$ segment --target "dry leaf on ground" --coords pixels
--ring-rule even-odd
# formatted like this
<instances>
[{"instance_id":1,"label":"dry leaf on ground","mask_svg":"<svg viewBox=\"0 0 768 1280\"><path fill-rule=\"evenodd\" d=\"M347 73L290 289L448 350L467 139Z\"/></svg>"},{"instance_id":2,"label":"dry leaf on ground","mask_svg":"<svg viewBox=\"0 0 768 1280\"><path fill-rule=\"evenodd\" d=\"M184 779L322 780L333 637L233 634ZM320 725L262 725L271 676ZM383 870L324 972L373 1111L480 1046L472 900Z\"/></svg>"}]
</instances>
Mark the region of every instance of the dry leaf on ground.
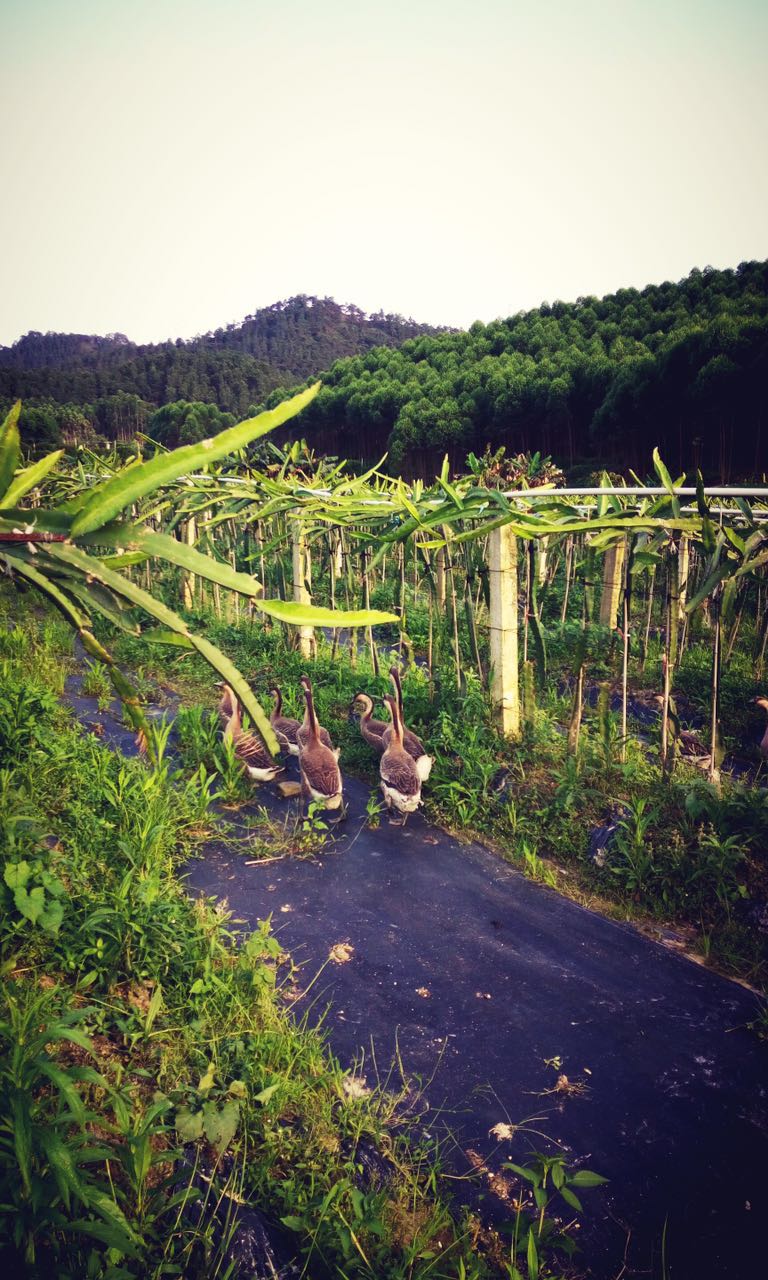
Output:
<instances>
[{"instance_id":1,"label":"dry leaf on ground","mask_svg":"<svg viewBox=\"0 0 768 1280\"><path fill-rule=\"evenodd\" d=\"M345 1076L342 1081L342 1086L345 1094L351 1099L360 1099L370 1096L371 1091L367 1086L365 1077Z\"/></svg>"},{"instance_id":2,"label":"dry leaf on ground","mask_svg":"<svg viewBox=\"0 0 768 1280\"><path fill-rule=\"evenodd\" d=\"M499 1122L489 1130L489 1134L495 1136L499 1141L512 1140L516 1135L516 1127L508 1123Z\"/></svg>"}]
</instances>

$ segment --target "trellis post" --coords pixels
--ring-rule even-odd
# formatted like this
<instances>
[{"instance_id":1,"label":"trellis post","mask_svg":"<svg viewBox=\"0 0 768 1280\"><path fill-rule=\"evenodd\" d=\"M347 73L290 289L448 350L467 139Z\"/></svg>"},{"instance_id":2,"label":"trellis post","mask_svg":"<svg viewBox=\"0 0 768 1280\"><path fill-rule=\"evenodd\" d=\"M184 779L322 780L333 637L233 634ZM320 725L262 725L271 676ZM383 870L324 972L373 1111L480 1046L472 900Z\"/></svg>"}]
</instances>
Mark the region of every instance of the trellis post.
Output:
<instances>
[{"instance_id":1,"label":"trellis post","mask_svg":"<svg viewBox=\"0 0 768 1280\"><path fill-rule=\"evenodd\" d=\"M293 573L293 600L299 604L311 604L311 554L307 544L302 524L298 520L293 523L292 553ZM315 651L315 635L313 626L300 625L298 629L299 649L302 656L307 659L313 658Z\"/></svg>"},{"instance_id":2,"label":"trellis post","mask_svg":"<svg viewBox=\"0 0 768 1280\"><path fill-rule=\"evenodd\" d=\"M518 649L518 599L517 538L507 524L493 530L489 539L490 636L491 696L498 724L503 734L510 737L518 737L520 732L520 715Z\"/></svg>"}]
</instances>

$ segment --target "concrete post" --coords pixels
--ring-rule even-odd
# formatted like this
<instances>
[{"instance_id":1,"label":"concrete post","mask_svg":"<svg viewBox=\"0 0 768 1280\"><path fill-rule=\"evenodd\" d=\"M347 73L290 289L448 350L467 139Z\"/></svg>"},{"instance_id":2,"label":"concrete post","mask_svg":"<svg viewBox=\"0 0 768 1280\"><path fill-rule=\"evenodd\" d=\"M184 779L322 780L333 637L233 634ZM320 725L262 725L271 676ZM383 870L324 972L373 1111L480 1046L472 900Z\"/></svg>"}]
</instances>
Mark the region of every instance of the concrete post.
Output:
<instances>
[{"instance_id":1,"label":"concrete post","mask_svg":"<svg viewBox=\"0 0 768 1280\"><path fill-rule=\"evenodd\" d=\"M507 736L518 737L520 732L520 714L518 652L518 604L517 539L508 525L491 531L489 542L490 634L491 696L500 730Z\"/></svg>"},{"instance_id":2,"label":"concrete post","mask_svg":"<svg viewBox=\"0 0 768 1280\"><path fill-rule=\"evenodd\" d=\"M610 546L605 554L602 591L599 620L601 625L612 628L616 628L619 605L623 582L623 570L625 550L625 544L623 540Z\"/></svg>"},{"instance_id":3,"label":"concrete post","mask_svg":"<svg viewBox=\"0 0 768 1280\"><path fill-rule=\"evenodd\" d=\"M311 554L306 542L303 528L300 521L295 521L293 525L293 599L297 604L311 604ZM315 653L315 637L313 627L301 625L299 629L299 649L303 658L312 659Z\"/></svg>"}]
</instances>

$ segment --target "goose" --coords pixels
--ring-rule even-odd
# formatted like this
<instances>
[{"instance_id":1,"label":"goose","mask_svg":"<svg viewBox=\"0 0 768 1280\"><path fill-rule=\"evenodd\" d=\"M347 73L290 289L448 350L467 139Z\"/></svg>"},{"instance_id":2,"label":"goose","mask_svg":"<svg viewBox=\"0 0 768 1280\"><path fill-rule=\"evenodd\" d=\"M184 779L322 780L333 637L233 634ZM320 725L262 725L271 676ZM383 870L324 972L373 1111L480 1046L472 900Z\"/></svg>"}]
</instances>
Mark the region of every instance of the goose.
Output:
<instances>
[{"instance_id":1,"label":"goose","mask_svg":"<svg viewBox=\"0 0 768 1280\"><path fill-rule=\"evenodd\" d=\"M681 756L694 760L699 767L704 768L709 767L711 751L694 732L683 728L676 708L674 698L670 696L668 707L669 733L674 749L679 748ZM663 713L664 698L661 694L653 696Z\"/></svg>"},{"instance_id":2,"label":"goose","mask_svg":"<svg viewBox=\"0 0 768 1280\"><path fill-rule=\"evenodd\" d=\"M421 779L416 761L403 745L403 727L396 696L387 695L385 700L389 705L392 721L389 731L389 738L380 763L381 788L387 808L395 808L402 816L401 825L405 825L408 815L416 810L421 803Z\"/></svg>"},{"instance_id":3,"label":"goose","mask_svg":"<svg viewBox=\"0 0 768 1280\"><path fill-rule=\"evenodd\" d=\"M224 691L219 707L219 713L223 728L223 739L232 743L235 755L251 778L260 782L271 782L279 773L283 772L283 767L272 759L260 735L254 731L244 731L242 727L240 705L229 685L224 685Z\"/></svg>"},{"instance_id":4,"label":"goose","mask_svg":"<svg viewBox=\"0 0 768 1280\"><path fill-rule=\"evenodd\" d=\"M299 720L282 715L282 693L280 688L276 686L269 690L274 700L274 708L270 715L270 722L274 730L280 746L292 756L299 757L298 733L301 726Z\"/></svg>"},{"instance_id":5,"label":"goose","mask_svg":"<svg viewBox=\"0 0 768 1280\"><path fill-rule=\"evenodd\" d=\"M302 675L301 680L306 706L305 717L298 734L299 762L304 796L320 803L328 810L341 809L343 802L343 784L338 762L340 751L332 748L327 734L318 723L315 712L311 682L306 675Z\"/></svg>"},{"instance_id":6,"label":"goose","mask_svg":"<svg viewBox=\"0 0 768 1280\"><path fill-rule=\"evenodd\" d=\"M390 669L390 675L393 685L401 723L403 743L404 748L415 761L419 777L422 782L426 782L429 778L434 761L434 757L428 755L422 741L411 731L405 727L403 705L403 700L400 673L397 667L393 665Z\"/></svg>"},{"instance_id":7,"label":"goose","mask_svg":"<svg viewBox=\"0 0 768 1280\"><path fill-rule=\"evenodd\" d=\"M380 754L384 752L386 746L385 735L391 735L391 726L384 721L372 719L373 701L366 693L357 693L353 701L352 709L359 705L361 712L359 724L361 734L364 740Z\"/></svg>"},{"instance_id":8,"label":"goose","mask_svg":"<svg viewBox=\"0 0 768 1280\"><path fill-rule=\"evenodd\" d=\"M765 732L758 749L764 761L768 763L768 725ZM753 702L768 713L768 698L762 697L756 697Z\"/></svg>"}]
</instances>

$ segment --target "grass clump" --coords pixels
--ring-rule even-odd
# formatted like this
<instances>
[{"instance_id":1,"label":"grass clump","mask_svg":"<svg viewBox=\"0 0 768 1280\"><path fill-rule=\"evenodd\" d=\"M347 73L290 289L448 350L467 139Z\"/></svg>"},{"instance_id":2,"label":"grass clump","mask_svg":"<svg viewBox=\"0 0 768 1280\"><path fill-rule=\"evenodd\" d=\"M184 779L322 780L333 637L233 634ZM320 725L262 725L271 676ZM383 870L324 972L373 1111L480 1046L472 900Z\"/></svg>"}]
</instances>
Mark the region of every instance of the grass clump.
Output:
<instances>
[{"instance_id":1,"label":"grass clump","mask_svg":"<svg viewBox=\"0 0 768 1280\"><path fill-rule=\"evenodd\" d=\"M5 1274L44 1277L205 1277L232 1274L231 1241L238 1204L255 1205L280 1232L287 1249L313 1277L482 1277L510 1274L508 1256L496 1235L456 1221L443 1197L433 1149L416 1149L404 1139L396 1095L369 1087L340 1069L318 1033L288 1016L293 970L265 920L249 935L238 934L224 905L186 896L176 873L196 847L201 816L201 793L173 783L164 749L168 731L156 729L156 764L116 756L75 727L39 674L46 642L29 624L26 644L4 659L0 719L0 830L2 837L0 956L4 980L0 1004L0 1250ZM361 1173L361 1148L375 1149L387 1177Z\"/></svg>"}]
</instances>

